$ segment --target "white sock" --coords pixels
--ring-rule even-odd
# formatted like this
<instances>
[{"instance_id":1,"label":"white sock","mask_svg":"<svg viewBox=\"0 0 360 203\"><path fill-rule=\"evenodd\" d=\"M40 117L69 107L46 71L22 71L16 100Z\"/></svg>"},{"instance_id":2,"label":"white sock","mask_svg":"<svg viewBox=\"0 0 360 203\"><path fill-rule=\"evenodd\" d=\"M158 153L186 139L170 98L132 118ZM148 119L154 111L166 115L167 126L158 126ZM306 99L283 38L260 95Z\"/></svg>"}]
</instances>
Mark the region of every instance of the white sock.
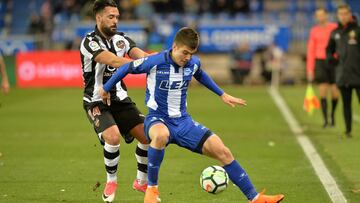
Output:
<instances>
[{"instance_id":1,"label":"white sock","mask_svg":"<svg viewBox=\"0 0 360 203\"><path fill-rule=\"evenodd\" d=\"M107 174L107 182L116 182L117 180L117 168L120 157L120 153L119 151L120 145L111 145L107 143L105 143L104 148L104 161Z\"/></svg>"}]
</instances>

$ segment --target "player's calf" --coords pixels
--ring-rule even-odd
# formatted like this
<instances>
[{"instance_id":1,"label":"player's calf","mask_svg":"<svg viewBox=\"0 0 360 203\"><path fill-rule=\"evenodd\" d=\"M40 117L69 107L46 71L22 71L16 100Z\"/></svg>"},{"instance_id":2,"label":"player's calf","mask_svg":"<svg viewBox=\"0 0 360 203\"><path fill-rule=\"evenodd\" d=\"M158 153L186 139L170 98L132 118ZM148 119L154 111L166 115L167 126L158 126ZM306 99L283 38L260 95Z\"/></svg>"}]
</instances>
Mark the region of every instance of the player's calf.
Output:
<instances>
[{"instance_id":1,"label":"player's calf","mask_svg":"<svg viewBox=\"0 0 360 203\"><path fill-rule=\"evenodd\" d=\"M221 163L225 165L231 163L234 159L234 158L230 150L225 146L223 146L218 150L216 157L217 155L216 159L220 161Z\"/></svg>"},{"instance_id":2,"label":"player's calf","mask_svg":"<svg viewBox=\"0 0 360 203\"><path fill-rule=\"evenodd\" d=\"M206 140L203 146L202 153L203 151L203 154L211 157L219 161L224 165L230 164L234 159L234 158L231 152L223 143L220 138L216 135L212 135Z\"/></svg>"}]
</instances>

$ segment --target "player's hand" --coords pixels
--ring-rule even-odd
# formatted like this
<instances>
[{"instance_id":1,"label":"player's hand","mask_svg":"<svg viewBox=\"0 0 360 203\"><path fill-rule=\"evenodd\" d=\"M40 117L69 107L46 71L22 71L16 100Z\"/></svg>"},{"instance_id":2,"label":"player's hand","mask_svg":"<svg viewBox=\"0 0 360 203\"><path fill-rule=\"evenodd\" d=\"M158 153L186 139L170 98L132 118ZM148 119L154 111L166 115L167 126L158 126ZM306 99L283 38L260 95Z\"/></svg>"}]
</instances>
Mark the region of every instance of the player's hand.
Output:
<instances>
[{"instance_id":1,"label":"player's hand","mask_svg":"<svg viewBox=\"0 0 360 203\"><path fill-rule=\"evenodd\" d=\"M307 79L309 83L312 83L314 79L314 74L312 73L308 73L307 75Z\"/></svg>"},{"instance_id":2,"label":"player's hand","mask_svg":"<svg viewBox=\"0 0 360 203\"><path fill-rule=\"evenodd\" d=\"M108 105L109 106L111 105L110 94L110 93L105 91L103 88L104 87L100 87L99 91L100 97L101 95L102 101L103 103Z\"/></svg>"},{"instance_id":3,"label":"player's hand","mask_svg":"<svg viewBox=\"0 0 360 203\"><path fill-rule=\"evenodd\" d=\"M221 98L223 101L225 103L231 106L231 107L235 107L236 105L245 106L247 105L245 100L238 98L232 96L226 93L224 93L221 97Z\"/></svg>"},{"instance_id":4,"label":"player's hand","mask_svg":"<svg viewBox=\"0 0 360 203\"><path fill-rule=\"evenodd\" d=\"M10 87L8 80L3 78L1 85L1 89L2 91L5 95L8 94Z\"/></svg>"}]
</instances>

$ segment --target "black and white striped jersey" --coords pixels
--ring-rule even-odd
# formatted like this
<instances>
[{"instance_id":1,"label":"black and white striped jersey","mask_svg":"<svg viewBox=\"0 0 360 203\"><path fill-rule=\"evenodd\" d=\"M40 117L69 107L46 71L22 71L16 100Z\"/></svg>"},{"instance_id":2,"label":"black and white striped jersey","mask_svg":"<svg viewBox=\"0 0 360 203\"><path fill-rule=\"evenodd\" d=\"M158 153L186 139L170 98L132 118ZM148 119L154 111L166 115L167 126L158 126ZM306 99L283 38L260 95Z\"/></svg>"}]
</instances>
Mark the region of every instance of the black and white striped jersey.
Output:
<instances>
[{"instance_id":1,"label":"black and white striped jersey","mask_svg":"<svg viewBox=\"0 0 360 203\"><path fill-rule=\"evenodd\" d=\"M112 76L118 67L111 67L105 64L97 63L94 59L98 54L105 50L109 51L120 57L124 57L130 50L136 46L135 42L128 37L123 33L120 32L116 34L109 40L102 36L102 35L96 26L95 30L87 34L83 39L80 46L80 51L83 74L84 86L84 95L83 100L87 102L96 102L102 100L98 92L99 88ZM121 80L115 87L110 90L111 100L117 100L124 101L128 97L126 85Z\"/></svg>"}]
</instances>

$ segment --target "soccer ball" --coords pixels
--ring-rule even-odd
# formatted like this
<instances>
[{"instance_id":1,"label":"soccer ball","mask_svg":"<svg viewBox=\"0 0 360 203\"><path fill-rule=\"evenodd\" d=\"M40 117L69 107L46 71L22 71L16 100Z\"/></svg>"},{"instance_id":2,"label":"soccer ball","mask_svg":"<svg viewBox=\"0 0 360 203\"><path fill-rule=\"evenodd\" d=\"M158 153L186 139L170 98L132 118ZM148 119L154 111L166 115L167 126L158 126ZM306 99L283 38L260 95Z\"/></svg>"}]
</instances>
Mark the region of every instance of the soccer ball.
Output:
<instances>
[{"instance_id":1,"label":"soccer ball","mask_svg":"<svg viewBox=\"0 0 360 203\"><path fill-rule=\"evenodd\" d=\"M227 188L229 180L228 174L226 172L222 167L218 166L210 166L208 167L202 171L200 178L200 184L203 190L204 190L209 193L216 194L217 194L223 191Z\"/></svg>"}]
</instances>

